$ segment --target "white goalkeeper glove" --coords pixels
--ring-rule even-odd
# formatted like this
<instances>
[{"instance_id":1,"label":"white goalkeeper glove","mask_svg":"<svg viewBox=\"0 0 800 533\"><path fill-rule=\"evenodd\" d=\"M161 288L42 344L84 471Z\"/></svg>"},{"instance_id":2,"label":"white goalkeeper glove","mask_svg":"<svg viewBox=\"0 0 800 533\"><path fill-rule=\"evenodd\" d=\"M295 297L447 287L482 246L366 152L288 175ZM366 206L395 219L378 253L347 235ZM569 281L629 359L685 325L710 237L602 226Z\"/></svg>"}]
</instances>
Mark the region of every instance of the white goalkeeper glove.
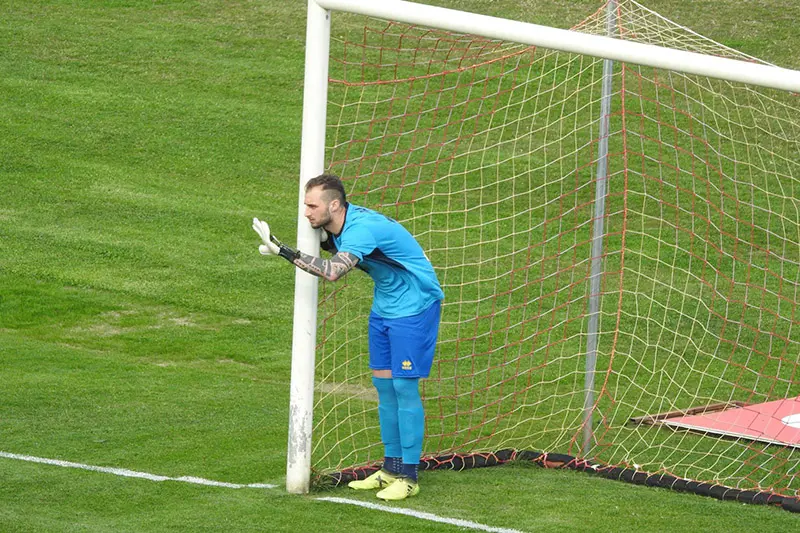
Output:
<instances>
[{"instance_id":1,"label":"white goalkeeper glove","mask_svg":"<svg viewBox=\"0 0 800 533\"><path fill-rule=\"evenodd\" d=\"M268 224L254 217L253 222L253 228L256 232L261 237L263 244L259 246L259 252L263 255L271 256L276 255L284 258L292 263L300 257L300 253L284 244L275 237L271 232Z\"/></svg>"},{"instance_id":2,"label":"white goalkeeper glove","mask_svg":"<svg viewBox=\"0 0 800 533\"><path fill-rule=\"evenodd\" d=\"M278 256L280 253L280 247L271 240L272 236L269 226L265 221L261 221L257 218L254 218L252 227L262 240L263 244L259 246L259 251L262 255L271 256Z\"/></svg>"}]
</instances>

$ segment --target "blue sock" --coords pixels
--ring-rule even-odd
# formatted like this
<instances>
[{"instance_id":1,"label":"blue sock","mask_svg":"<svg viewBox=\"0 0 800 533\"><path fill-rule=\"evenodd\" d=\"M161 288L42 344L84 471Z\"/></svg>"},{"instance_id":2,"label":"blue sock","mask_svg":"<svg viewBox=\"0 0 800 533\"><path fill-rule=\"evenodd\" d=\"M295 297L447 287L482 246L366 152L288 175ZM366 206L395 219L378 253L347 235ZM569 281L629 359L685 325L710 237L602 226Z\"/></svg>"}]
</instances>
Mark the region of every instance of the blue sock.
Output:
<instances>
[{"instance_id":1,"label":"blue sock","mask_svg":"<svg viewBox=\"0 0 800 533\"><path fill-rule=\"evenodd\" d=\"M419 481L418 480L418 470L419 464L409 464L404 462L402 465L402 469L401 473L402 475L411 479L415 482Z\"/></svg>"},{"instance_id":2,"label":"blue sock","mask_svg":"<svg viewBox=\"0 0 800 533\"><path fill-rule=\"evenodd\" d=\"M402 473L417 482L418 467L420 460L424 431L424 410L418 387L419 378L393 378L393 384L398 404L398 421L402 451L403 468Z\"/></svg>"},{"instance_id":3,"label":"blue sock","mask_svg":"<svg viewBox=\"0 0 800 533\"><path fill-rule=\"evenodd\" d=\"M398 400L393 385L393 380L390 378L379 378L373 377L372 381L378 393L378 408L381 437L385 450L385 457L390 459L402 457L402 451L400 435L400 430L398 422ZM399 467L395 470L389 470L387 464L392 467L397 466L390 460L388 463L384 460L384 468L391 472L399 472Z\"/></svg>"},{"instance_id":4,"label":"blue sock","mask_svg":"<svg viewBox=\"0 0 800 533\"><path fill-rule=\"evenodd\" d=\"M402 474L403 463L401 457L393 457L385 456L383 464L382 469L390 473L398 475Z\"/></svg>"}]
</instances>

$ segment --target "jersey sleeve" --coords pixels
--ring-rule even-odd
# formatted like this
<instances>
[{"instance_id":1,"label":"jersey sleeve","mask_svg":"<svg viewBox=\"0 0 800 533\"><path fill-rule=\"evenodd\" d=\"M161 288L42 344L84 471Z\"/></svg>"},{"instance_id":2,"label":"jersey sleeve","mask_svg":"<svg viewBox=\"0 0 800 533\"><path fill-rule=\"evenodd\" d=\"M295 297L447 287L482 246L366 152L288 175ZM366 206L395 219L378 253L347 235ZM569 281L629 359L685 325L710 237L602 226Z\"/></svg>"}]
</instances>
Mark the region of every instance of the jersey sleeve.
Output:
<instances>
[{"instance_id":1,"label":"jersey sleeve","mask_svg":"<svg viewBox=\"0 0 800 533\"><path fill-rule=\"evenodd\" d=\"M347 252L357 257L361 261L377 248L377 242L374 236L365 225L354 225L341 234L337 247L339 252Z\"/></svg>"}]
</instances>

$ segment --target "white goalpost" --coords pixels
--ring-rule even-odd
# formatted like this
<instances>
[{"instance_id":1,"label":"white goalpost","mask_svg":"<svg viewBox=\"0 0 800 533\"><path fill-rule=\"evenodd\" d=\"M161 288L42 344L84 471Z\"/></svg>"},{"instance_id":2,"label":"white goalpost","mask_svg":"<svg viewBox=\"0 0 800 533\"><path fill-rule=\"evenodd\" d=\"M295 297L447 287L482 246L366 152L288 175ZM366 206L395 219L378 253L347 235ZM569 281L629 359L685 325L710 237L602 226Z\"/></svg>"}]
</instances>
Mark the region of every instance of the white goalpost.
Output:
<instances>
[{"instance_id":1,"label":"white goalpost","mask_svg":"<svg viewBox=\"0 0 800 533\"><path fill-rule=\"evenodd\" d=\"M655 412L680 411L715 402L756 403L800 396L800 331L795 312L800 286L800 161L800 107L791 92L800 93L800 72L763 63L691 33L630 0L611 0L575 30L565 30L399 0L308 0L297 247L317 255L320 243L304 216L304 184L327 170L341 175L354 202L388 212L415 234L436 267L446 294L436 366L424 391L428 421L425 453L434 463L459 454L491 454L500 449L562 451L617 466L646 465L649 471L740 487L799 493L800 484L772 464L800 466L798 451L772 452L745 438L723 445L662 426L630 426L629 421ZM380 459L375 402L364 380L367 293L358 279L333 288L298 269L295 280L290 411L286 486L289 493L308 493L313 470L324 474L374 463ZM331 32L331 20L346 14L369 17L365 27L352 26L354 38Z\"/></svg>"},{"instance_id":2,"label":"white goalpost","mask_svg":"<svg viewBox=\"0 0 800 533\"><path fill-rule=\"evenodd\" d=\"M318 281L315 277L297 268L295 278L295 288L290 400L289 435L287 454L287 491L291 493L308 493L311 467L311 444L313 413L315 351L316 340ZM308 180L322 173L324 168L328 62L330 30L330 14L313 0L309 0L307 26L300 177L298 208L298 248L313 254L319 254L319 241L310 225L304 222L304 186Z\"/></svg>"}]
</instances>

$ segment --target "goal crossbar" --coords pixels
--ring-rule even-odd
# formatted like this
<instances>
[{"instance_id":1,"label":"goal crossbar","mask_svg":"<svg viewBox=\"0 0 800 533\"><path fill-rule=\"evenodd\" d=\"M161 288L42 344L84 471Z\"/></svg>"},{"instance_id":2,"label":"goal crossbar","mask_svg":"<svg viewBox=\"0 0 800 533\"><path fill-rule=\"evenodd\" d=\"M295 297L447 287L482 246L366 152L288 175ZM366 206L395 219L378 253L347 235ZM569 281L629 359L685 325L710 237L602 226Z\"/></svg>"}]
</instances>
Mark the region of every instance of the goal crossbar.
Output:
<instances>
[{"instance_id":1,"label":"goal crossbar","mask_svg":"<svg viewBox=\"0 0 800 533\"><path fill-rule=\"evenodd\" d=\"M549 49L630 63L708 77L795 92L800 92L800 72L775 66L678 50L556 28L400 0L389 0L377 2L370 0L314 0L323 9L353 13L415 25L434 26L438 29L537 46Z\"/></svg>"}]
</instances>

